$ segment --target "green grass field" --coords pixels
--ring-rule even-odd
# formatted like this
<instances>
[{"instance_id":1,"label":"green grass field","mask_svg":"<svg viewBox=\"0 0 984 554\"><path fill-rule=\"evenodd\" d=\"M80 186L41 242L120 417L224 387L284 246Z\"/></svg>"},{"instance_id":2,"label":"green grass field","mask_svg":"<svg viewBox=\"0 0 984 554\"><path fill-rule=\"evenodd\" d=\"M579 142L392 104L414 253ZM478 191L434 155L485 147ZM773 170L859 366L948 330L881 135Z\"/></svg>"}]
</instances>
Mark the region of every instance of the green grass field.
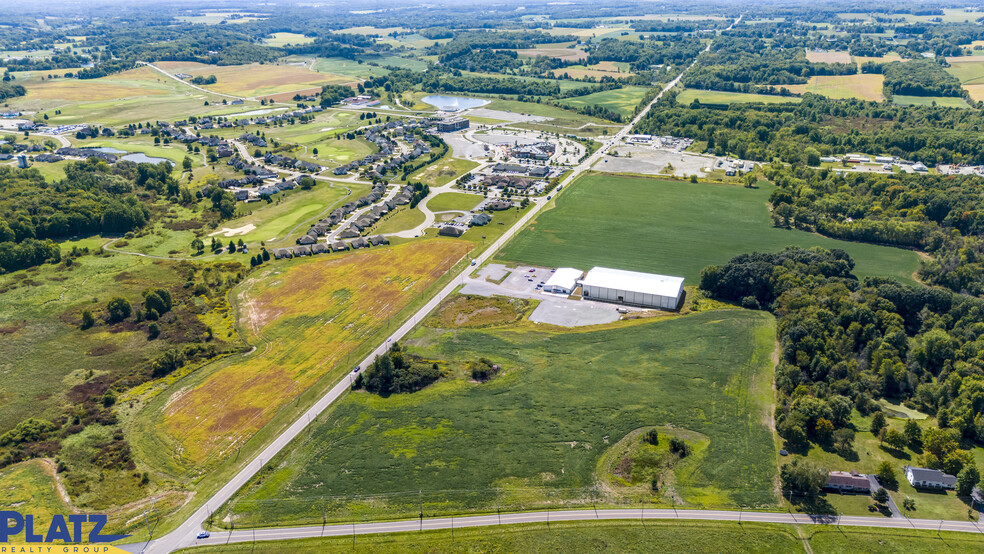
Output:
<instances>
[{"instance_id":1,"label":"green grass field","mask_svg":"<svg viewBox=\"0 0 984 554\"><path fill-rule=\"evenodd\" d=\"M893 103L900 105L919 106L930 106L935 105L940 107L963 108L971 108L964 99L959 97L925 97L915 96L893 95Z\"/></svg>"},{"instance_id":2,"label":"green grass field","mask_svg":"<svg viewBox=\"0 0 984 554\"><path fill-rule=\"evenodd\" d=\"M484 199L481 195L451 192L440 194L429 199L426 205L430 210L435 212L455 210L464 211L468 211L474 208Z\"/></svg>"},{"instance_id":3,"label":"green grass field","mask_svg":"<svg viewBox=\"0 0 984 554\"><path fill-rule=\"evenodd\" d=\"M840 241L805 232L772 228L767 202L774 187L765 183L756 190L730 185L697 184L640 177L589 174L574 183L557 197L555 208L544 211L496 255L501 260L555 267L572 266L587 270L596 265L684 276L690 284L697 284L701 268L708 265L725 263L737 254L755 251L777 251L788 245L845 249L855 259L857 276L884 275L912 284L912 274L919 268L919 258L915 252L888 247Z\"/></svg>"},{"instance_id":4,"label":"green grass field","mask_svg":"<svg viewBox=\"0 0 984 554\"><path fill-rule=\"evenodd\" d=\"M310 43L314 41L314 37L309 37L299 33L281 32L273 33L270 37L263 40L263 43L272 47L283 47L288 44L295 45L300 45Z\"/></svg>"},{"instance_id":5,"label":"green grass field","mask_svg":"<svg viewBox=\"0 0 984 554\"><path fill-rule=\"evenodd\" d=\"M703 103L721 104L742 103L783 103L798 102L802 99L798 97L786 97L770 95L728 92L710 91L690 89L685 89L677 95L677 103L683 105L690 105L695 99Z\"/></svg>"},{"instance_id":6,"label":"green grass field","mask_svg":"<svg viewBox=\"0 0 984 554\"><path fill-rule=\"evenodd\" d=\"M566 99L562 102L575 107L600 106L621 114L625 116L630 116L634 114L638 105L649 89L645 87L626 87L619 89L615 89Z\"/></svg>"},{"instance_id":7,"label":"green grass field","mask_svg":"<svg viewBox=\"0 0 984 554\"><path fill-rule=\"evenodd\" d=\"M474 161L450 157L450 154L446 156L410 175L409 179L413 181L418 181L433 186L441 186L446 184L478 166L479 164Z\"/></svg>"},{"instance_id":8,"label":"green grass field","mask_svg":"<svg viewBox=\"0 0 984 554\"><path fill-rule=\"evenodd\" d=\"M403 206L385 216L371 229L371 234L389 234L411 229L424 222L426 218L424 214L418 209L412 209L407 206Z\"/></svg>"},{"instance_id":9,"label":"green grass field","mask_svg":"<svg viewBox=\"0 0 984 554\"><path fill-rule=\"evenodd\" d=\"M881 74L857 74L853 75L817 76L811 77L807 85L793 85L787 88L795 92L810 92L818 94L834 99L842 99L857 98L866 100L879 101L884 100L883 90L884 78Z\"/></svg>"},{"instance_id":10,"label":"green grass field","mask_svg":"<svg viewBox=\"0 0 984 554\"><path fill-rule=\"evenodd\" d=\"M774 506L775 448L766 420L771 412L771 353L774 347L775 320L764 313L725 309L662 321L637 322L578 332L550 331L529 322L485 330L418 327L405 343L427 360L438 360L453 377L419 392L383 398L359 392L343 398L306 433L275 459L231 503L238 526L321 522L323 506L330 520L414 516L421 501L427 513L529 508L539 505L614 500L594 488L597 462L607 447L641 426L669 424L706 435L711 442L692 472L677 475L673 494L682 506ZM504 366L504 373L482 385L468 380L465 364L483 355ZM640 501L667 506L668 496L646 492Z\"/></svg>"},{"instance_id":11,"label":"green grass field","mask_svg":"<svg viewBox=\"0 0 984 554\"><path fill-rule=\"evenodd\" d=\"M382 67L374 66L347 59L339 58L316 58L315 62L312 67L313 70L322 73L348 76L354 79L365 79L382 76L389 74L389 70Z\"/></svg>"}]
</instances>

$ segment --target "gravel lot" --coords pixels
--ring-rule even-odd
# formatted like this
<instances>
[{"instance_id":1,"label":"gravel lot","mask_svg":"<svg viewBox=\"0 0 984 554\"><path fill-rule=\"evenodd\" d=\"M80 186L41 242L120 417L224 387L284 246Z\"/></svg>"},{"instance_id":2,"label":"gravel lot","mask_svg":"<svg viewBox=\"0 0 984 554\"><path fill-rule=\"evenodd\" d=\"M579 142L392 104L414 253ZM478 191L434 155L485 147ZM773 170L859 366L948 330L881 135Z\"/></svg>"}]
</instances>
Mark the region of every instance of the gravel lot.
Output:
<instances>
[{"instance_id":1,"label":"gravel lot","mask_svg":"<svg viewBox=\"0 0 984 554\"><path fill-rule=\"evenodd\" d=\"M674 167L673 175L683 177L695 174L699 177L705 176L704 169L708 168L715 163L714 159L686 153L635 146L621 146L615 149L619 156L605 156L592 168L596 170L614 173L634 173L650 175L667 174L665 170L668 163ZM631 158L624 156L631 153Z\"/></svg>"}]
</instances>

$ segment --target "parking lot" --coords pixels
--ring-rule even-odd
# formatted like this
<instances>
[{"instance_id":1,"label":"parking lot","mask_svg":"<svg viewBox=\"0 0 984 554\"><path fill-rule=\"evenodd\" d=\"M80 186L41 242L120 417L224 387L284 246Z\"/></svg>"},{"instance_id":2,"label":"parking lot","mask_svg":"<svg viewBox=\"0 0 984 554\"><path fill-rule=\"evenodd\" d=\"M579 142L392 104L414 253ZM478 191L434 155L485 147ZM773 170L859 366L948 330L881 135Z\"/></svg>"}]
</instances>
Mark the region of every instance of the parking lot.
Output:
<instances>
[{"instance_id":1,"label":"parking lot","mask_svg":"<svg viewBox=\"0 0 984 554\"><path fill-rule=\"evenodd\" d=\"M553 272L548 268L525 266L510 269L500 264L491 264L478 271L478 277L466 279L461 293L483 296L505 296L540 300L540 304L529 317L530 321L569 327L606 323L617 321L621 316L618 309L637 310L612 304L580 300L573 300L564 295L548 294L541 292L537 286L549 279ZM501 283L491 282L502 279Z\"/></svg>"}]
</instances>

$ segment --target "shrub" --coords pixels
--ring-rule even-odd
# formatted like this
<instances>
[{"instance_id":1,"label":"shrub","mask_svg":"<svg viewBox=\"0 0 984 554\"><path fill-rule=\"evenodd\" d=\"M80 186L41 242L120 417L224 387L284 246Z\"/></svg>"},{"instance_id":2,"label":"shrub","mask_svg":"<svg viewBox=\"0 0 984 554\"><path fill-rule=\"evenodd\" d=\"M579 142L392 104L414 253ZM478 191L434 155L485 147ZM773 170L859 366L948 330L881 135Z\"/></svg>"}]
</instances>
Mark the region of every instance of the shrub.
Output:
<instances>
[{"instance_id":1,"label":"shrub","mask_svg":"<svg viewBox=\"0 0 984 554\"><path fill-rule=\"evenodd\" d=\"M670 439L669 444L669 448L671 452L678 455L682 458L687 457L691 452L690 447L683 439L674 437Z\"/></svg>"},{"instance_id":2,"label":"shrub","mask_svg":"<svg viewBox=\"0 0 984 554\"><path fill-rule=\"evenodd\" d=\"M647 443L653 445L659 445L659 435L657 429L650 429L644 436L643 440Z\"/></svg>"},{"instance_id":3,"label":"shrub","mask_svg":"<svg viewBox=\"0 0 984 554\"><path fill-rule=\"evenodd\" d=\"M122 321L131 315L132 311L130 303L125 299L121 297L116 297L109 301L107 305L108 319L109 323L114 323Z\"/></svg>"},{"instance_id":4,"label":"shrub","mask_svg":"<svg viewBox=\"0 0 984 554\"><path fill-rule=\"evenodd\" d=\"M46 437L48 433L56 429L55 424L49 421L40 419L30 418L17 424L14 428L0 436L0 446L14 445L42 440Z\"/></svg>"},{"instance_id":5,"label":"shrub","mask_svg":"<svg viewBox=\"0 0 984 554\"><path fill-rule=\"evenodd\" d=\"M93 315L91 311L87 309L83 310L81 315L82 319L81 329L85 330L91 328L95 324L95 320Z\"/></svg>"}]
</instances>

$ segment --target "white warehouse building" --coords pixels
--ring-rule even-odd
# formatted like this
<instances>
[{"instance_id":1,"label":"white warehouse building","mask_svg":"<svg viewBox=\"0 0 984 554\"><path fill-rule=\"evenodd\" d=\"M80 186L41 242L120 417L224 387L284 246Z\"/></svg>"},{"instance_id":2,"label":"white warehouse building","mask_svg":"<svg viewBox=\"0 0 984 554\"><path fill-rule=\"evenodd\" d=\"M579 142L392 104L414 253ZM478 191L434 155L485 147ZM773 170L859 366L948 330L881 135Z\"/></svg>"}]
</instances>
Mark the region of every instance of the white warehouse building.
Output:
<instances>
[{"instance_id":1,"label":"white warehouse building","mask_svg":"<svg viewBox=\"0 0 984 554\"><path fill-rule=\"evenodd\" d=\"M577 286L577 282L583 275L583 271L578 269L566 267L562 267L555 270L551 277L545 283L543 287L543 293L549 293L570 295Z\"/></svg>"},{"instance_id":2,"label":"white warehouse building","mask_svg":"<svg viewBox=\"0 0 984 554\"><path fill-rule=\"evenodd\" d=\"M684 278L606 268L597 267L590 270L581 282L583 299L610 302L636 306L669 309L677 309L683 295Z\"/></svg>"}]
</instances>

